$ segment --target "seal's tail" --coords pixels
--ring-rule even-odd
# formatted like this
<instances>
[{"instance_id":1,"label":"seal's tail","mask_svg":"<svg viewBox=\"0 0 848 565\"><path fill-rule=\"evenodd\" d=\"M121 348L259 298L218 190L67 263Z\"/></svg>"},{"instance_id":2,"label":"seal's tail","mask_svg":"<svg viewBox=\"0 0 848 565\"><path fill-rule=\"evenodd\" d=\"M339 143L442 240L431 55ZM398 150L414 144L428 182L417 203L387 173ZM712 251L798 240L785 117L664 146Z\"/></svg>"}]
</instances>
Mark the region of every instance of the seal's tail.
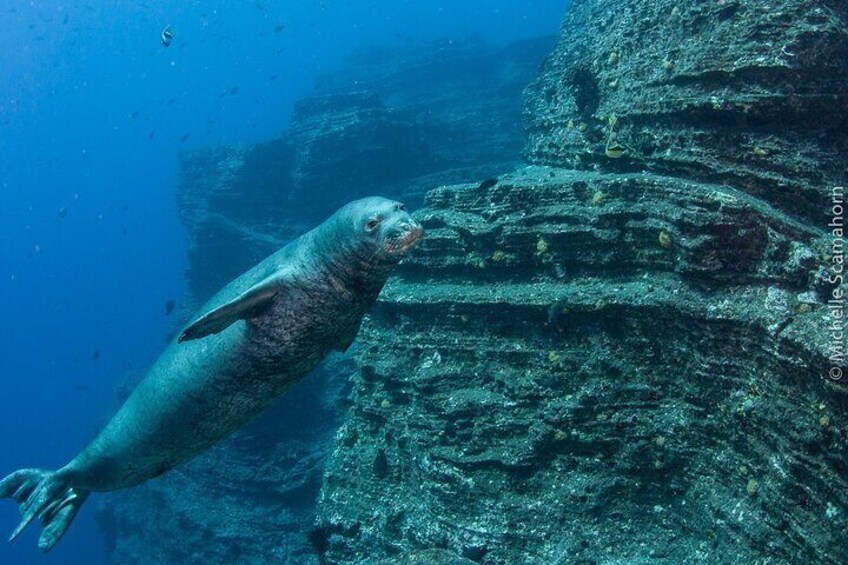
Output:
<instances>
[{"instance_id":1,"label":"seal's tail","mask_svg":"<svg viewBox=\"0 0 848 565\"><path fill-rule=\"evenodd\" d=\"M81 491L68 485L67 480L61 477L59 473L37 469L23 469L10 474L0 482L0 498L13 498L20 506L22 520L11 536L10 541L15 539L30 523L36 517L40 518L43 529L39 539L39 548L46 552L53 548L65 533L88 495L88 491Z\"/></svg>"}]
</instances>

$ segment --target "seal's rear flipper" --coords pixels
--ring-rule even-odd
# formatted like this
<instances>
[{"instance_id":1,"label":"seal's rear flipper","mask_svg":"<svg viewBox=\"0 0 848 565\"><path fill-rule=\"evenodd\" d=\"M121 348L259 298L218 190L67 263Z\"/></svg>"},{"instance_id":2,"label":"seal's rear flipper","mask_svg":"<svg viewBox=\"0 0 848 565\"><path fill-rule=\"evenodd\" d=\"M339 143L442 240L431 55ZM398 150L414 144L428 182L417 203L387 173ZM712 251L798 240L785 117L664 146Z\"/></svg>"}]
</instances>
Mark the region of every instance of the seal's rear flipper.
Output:
<instances>
[{"instance_id":1,"label":"seal's rear flipper","mask_svg":"<svg viewBox=\"0 0 848 565\"><path fill-rule=\"evenodd\" d=\"M271 304L272 300L282 289L279 275L274 274L258 283L232 300L206 313L187 327L179 337L179 342L197 339L219 333L240 319L248 319L258 315Z\"/></svg>"},{"instance_id":2,"label":"seal's rear flipper","mask_svg":"<svg viewBox=\"0 0 848 565\"><path fill-rule=\"evenodd\" d=\"M58 473L36 469L24 469L15 472L0 481L0 498L11 498L21 506L22 520L10 537L10 541L14 540L36 517L40 518L43 528L39 541L39 548L46 552L53 548L65 533L88 495L88 491L81 491L69 486L66 480L60 477Z\"/></svg>"}]
</instances>

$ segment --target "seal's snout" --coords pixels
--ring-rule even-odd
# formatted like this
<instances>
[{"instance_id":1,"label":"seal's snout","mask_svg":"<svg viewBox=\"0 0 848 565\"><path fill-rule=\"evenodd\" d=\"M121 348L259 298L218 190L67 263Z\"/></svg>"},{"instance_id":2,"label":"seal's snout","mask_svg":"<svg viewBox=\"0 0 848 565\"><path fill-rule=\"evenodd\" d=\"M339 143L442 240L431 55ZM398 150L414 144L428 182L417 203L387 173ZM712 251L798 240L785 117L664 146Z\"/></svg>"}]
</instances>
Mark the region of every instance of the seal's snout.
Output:
<instances>
[{"instance_id":1,"label":"seal's snout","mask_svg":"<svg viewBox=\"0 0 848 565\"><path fill-rule=\"evenodd\" d=\"M418 243L423 234L423 228L420 223L409 217L398 222L396 225L394 234L386 239L386 247L389 252L395 255L402 255L406 253Z\"/></svg>"}]
</instances>

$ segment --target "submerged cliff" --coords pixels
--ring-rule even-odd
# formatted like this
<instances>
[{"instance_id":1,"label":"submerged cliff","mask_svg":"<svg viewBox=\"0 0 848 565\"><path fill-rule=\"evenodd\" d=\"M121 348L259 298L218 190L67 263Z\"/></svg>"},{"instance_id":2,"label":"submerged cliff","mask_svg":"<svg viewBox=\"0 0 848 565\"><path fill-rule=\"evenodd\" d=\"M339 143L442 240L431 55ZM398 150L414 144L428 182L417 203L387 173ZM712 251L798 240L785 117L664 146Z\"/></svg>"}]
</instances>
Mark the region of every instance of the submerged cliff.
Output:
<instances>
[{"instance_id":1,"label":"submerged cliff","mask_svg":"<svg viewBox=\"0 0 848 565\"><path fill-rule=\"evenodd\" d=\"M844 3L822 1L740 2L610 2L575 0L563 24L562 39L527 92L528 160L536 165L502 177L496 186L457 185L432 190L420 215L427 234L419 252L402 266L362 331L351 405L325 476L314 537L326 563L798 563L843 563L848 555L848 392L842 380L831 379L845 362L827 359L844 335L831 331L833 316L827 302L841 291L828 281L839 254L827 232L834 197L840 201L848 114L848 15Z\"/></svg>"},{"instance_id":2,"label":"submerged cliff","mask_svg":"<svg viewBox=\"0 0 848 565\"><path fill-rule=\"evenodd\" d=\"M848 550L848 393L843 379L829 378L845 361L829 361L835 343L830 299L842 289L828 280L840 254L827 229L845 172L839 160L848 142L848 7L834 0L684 2L575 0L565 18L560 39L537 75L530 42L498 53L464 44L385 60L378 54L350 63L353 70L324 78L321 93L300 105L288 135L270 144L186 155L180 205L192 241L189 282L197 299L344 200L373 191L420 200L426 236L416 253L402 264L360 332L354 358L337 359L250 430L183 469L119 496L103 515L117 562L264 562L361 564L844 563ZM524 76L526 138L516 134L520 78ZM421 83L421 77L441 77L441 86ZM521 147L530 166L515 166ZM478 183L497 172L498 183Z\"/></svg>"}]
</instances>

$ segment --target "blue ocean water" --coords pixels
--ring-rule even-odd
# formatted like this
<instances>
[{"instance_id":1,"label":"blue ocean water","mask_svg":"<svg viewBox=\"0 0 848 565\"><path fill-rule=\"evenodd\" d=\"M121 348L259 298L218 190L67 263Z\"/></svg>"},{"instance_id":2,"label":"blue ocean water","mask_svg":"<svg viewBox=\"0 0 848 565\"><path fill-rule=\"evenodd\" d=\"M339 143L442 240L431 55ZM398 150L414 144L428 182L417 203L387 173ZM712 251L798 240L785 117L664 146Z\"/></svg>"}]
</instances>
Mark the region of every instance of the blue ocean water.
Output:
<instances>
[{"instance_id":1,"label":"blue ocean water","mask_svg":"<svg viewBox=\"0 0 848 565\"><path fill-rule=\"evenodd\" d=\"M0 6L0 212L0 299L4 320L0 343L2 390L0 401L0 476L21 467L55 468L64 464L93 436L115 407L117 387L148 366L162 348L170 323L165 304L171 300L179 304L184 291L185 243L176 212L177 155L181 150L220 144L253 143L278 136L289 120L293 102L309 92L316 74L336 68L351 51L368 46L395 46L476 35L493 45L555 32L568 0L466 0L431 2L391 0L340 0L212 2L1 1ZM45 556L36 549L37 527L33 527L13 544L0 543L0 563L106 563L101 538L93 518L94 495L56 551ZM17 509L10 501L1 501L0 532L11 532L19 520ZM174 30L174 42L165 49L159 42L165 25Z\"/></svg>"}]
</instances>

